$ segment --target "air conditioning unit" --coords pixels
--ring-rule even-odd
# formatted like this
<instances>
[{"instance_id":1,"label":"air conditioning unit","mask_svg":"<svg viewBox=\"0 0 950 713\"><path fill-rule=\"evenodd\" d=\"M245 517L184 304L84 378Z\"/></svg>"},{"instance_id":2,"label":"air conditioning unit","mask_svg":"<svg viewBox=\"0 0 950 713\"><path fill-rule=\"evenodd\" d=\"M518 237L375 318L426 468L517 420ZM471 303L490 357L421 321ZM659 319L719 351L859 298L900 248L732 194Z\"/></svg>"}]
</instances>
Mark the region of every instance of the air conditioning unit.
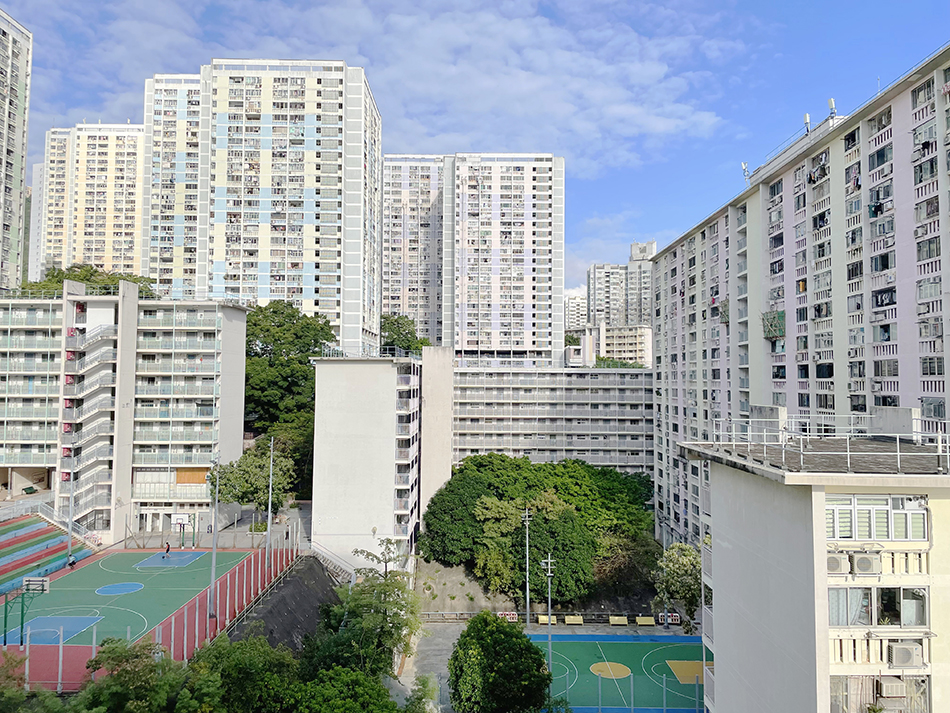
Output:
<instances>
[{"instance_id":1,"label":"air conditioning unit","mask_svg":"<svg viewBox=\"0 0 950 713\"><path fill-rule=\"evenodd\" d=\"M894 245L895 243L895 236L888 236L883 239L883 243L884 247L890 247Z\"/></svg>"},{"instance_id":2,"label":"air conditioning unit","mask_svg":"<svg viewBox=\"0 0 950 713\"><path fill-rule=\"evenodd\" d=\"M917 643L892 643L888 645L888 661L891 668L919 668L923 666L923 653L922 646Z\"/></svg>"},{"instance_id":3,"label":"air conditioning unit","mask_svg":"<svg viewBox=\"0 0 950 713\"><path fill-rule=\"evenodd\" d=\"M818 362L820 359L820 354L818 353L816 353L812 355L812 360L816 362Z\"/></svg>"},{"instance_id":4,"label":"air conditioning unit","mask_svg":"<svg viewBox=\"0 0 950 713\"><path fill-rule=\"evenodd\" d=\"M851 570L851 564L849 556L845 554L833 553L827 554L827 572L830 574L849 574Z\"/></svg>"},{"instance_id":5,"label":"air conditioning unit","mask_svg":"<svg viewBox=\"0 0 950 713\"><path fill-rule=\"evenodd\" d=\"M924 227L919 227L914 229L914 237L917 238L925 236L927 233L927 229Z\"/></svg>"},{"instance_id":6,"label":"air conditioning unit","mask_svg":"<svg viewBox=\"0 0 950 713\"><path fill-rule=\"evenodd\" d=\"M921 158L923 154L922 150L918 148L919 149L915 149L912 153L912 161L916 161L920 159Z\"/></svg>"},{"instance_id":7,"label":"air conditioning unit","mask_svg":"<svg viewBox=\"0 0 950 713\"><path fill-rule=\"evenodd\" d=\"M881 171L881 175L882 177L890 175L893 171L893 163L888 163Z\"/></svg>"},{"instance_id":8,"label":"air conditioning unit","mask_svg":"<svg viewBox=\"0 0 950 713\"><path fill-rule=\"evenodd\" d=\"M882 384L878 383L872 383L871 388L872 392L881 392L882 390Z\"/></svg>"},{"instance_id":9,"label":"air conditioning unit","mask_svg":"<svg viewBox=\"0 0 950 713\"><path fill-rule=\"evenodd\" d=\"M858 355L858 349L856 348L849 348L848 351L848 357L851 358L856 358Z\"/></svg>"},{"instance_id":10,"label":"air conditioning unit","mask_svg":"<svg viewBox=\"0 0 950 713\"><path fill-rule=\"evenodd\" d=\"M871 553L852 553L852 566L851 571L857 575L877 575L882 573L882 564L880 555Z\"/></svg>"},{"instance_id":11,"label":"air conditioning unit","mask_svg":"<svg viewBox=\"0 0 950 713\"><path fill-rule=\"evenodd\" d=\"M886 276L886 282L888 283L892 283L895 281L896 277L895 275L891 273Z\"/></svg>"},{"instance_id":12,"label":"air conditioning unit","mask_svg":"<svg viewBox=\"0 0 950 713\"><path fill-rule=\"evenodd\" d=\"M897 677L893 676L882 676L877 682L877 686L878 696L885 698L904 698L906 695L906 685L904 681Z\"/></svg>"}]
</instances>

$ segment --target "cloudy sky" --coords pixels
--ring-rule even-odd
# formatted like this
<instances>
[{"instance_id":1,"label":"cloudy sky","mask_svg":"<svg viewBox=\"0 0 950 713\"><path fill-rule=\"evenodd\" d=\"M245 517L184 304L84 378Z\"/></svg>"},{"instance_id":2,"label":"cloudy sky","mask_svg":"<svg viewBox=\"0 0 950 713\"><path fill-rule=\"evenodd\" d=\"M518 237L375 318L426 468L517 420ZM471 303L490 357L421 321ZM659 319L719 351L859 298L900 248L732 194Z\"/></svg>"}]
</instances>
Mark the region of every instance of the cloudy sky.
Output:
<instances>
[{"instance_id":1,"label":"cloudy sky","mask_svg":"<svg viewBox=\"0 0 950 713\"><path fill-rule=\"evenodd\" d=\"M383 118L386 152L550 151L567 157L567 288L581 285L590 262L623 262L632 240L656 239L663 245L743 189L740 161L758 166L769 152L799 129L806 111L816 120L826 116L828 96L836 99L840 114L851 110L950 40L950 2L925 0L913 4L913 11L894 13L895 3L871 0L859 3L668 0L659 4L629 0L453 0L338 0L334 2L283 0L6 0L1 7L34 32L34 63L30 126L31 164L41 160L44 133L49 127L89 122L142 122L144 80L155 73L194 72L213 57L340 59L365 68Z\"/></svg>"}]
</instances>

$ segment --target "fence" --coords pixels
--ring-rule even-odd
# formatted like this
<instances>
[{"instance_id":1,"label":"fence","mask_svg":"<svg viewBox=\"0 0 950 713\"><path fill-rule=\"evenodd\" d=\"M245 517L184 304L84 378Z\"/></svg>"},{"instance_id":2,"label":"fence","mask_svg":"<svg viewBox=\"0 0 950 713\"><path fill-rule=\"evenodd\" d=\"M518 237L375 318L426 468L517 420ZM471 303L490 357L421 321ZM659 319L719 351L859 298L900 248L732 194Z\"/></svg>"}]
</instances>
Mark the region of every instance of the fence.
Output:
<instances>
[{"instance_id":1,"label":"fence","mask_svg":"<svg viewBox=\"0 0 950 713\"><path fill-rule=\"evenodd\" d=\"M267 568L265 550L256 550L235 567L216 579L212 606L210 584L141 637L161 645L173 661L188 661L201 648L229 629L284 576L300 555L297 540L284 541L274 538L273 567ZM26 690L42 688L60 693L78 691L89 678L97 675L86 671L86 662L96 655L98 646L64 644L61 631L59 644L30 644L31 632L27 626L22 645L12 645L3 648L25 658L18 672L24 676ZM98 640L93 626L93 641Z\"/></svg>"}]
</instances>

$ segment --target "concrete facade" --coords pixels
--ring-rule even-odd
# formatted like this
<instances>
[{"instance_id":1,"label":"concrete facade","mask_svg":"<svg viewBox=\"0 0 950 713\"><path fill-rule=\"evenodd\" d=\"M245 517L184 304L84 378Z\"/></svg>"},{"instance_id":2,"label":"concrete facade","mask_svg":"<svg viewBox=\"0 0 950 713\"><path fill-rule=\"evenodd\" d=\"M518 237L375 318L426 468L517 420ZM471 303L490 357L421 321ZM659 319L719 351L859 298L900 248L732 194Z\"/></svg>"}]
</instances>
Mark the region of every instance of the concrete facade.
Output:
<instances>
[{"instance_id":1,"label":"concrete facade","mask_svg":"<svg viewBox=\"0 0 950 713\"><path fill-rule=\"evenodd\" d=\"M556 462L566 459L581 459L594 465L611 467L626 472L642 472L653 475L653 448L652 371L637 369L564 368L560 369L488 369L456 368L454 383L453 461L457 463L469 455L496 452L515 457L526 456L534 462Z\"/></svg>"},{"instance_id":2,"label":"concrete facade","mask_svg":"<svg viewBox=\"0 0 950 713\"><path fill-rule=\"evenodd\" d=\"M3 208L4 216L0 238L0 289L16 288L21 282L22 265L28 236L24 234L26 219L24 208L26 189L26 169L32 65L32 33L5 12L0 10L0 110L0 137L5 147L5 171L0 175L3 191Z\"/></svg>"},{"instance_id":3,"label":"concrete facade","mask_svg":"<svg viewBox=\"0 0 950 713\"><path fill-rule=\"evenodd\" d=\"M573 295L565 297L564 301L565 309L565 331L583 329L587 324L587 319L588 307L586 295Z\"/></svg>"},{"instance_id":4,"label":"concrete facade","mask_svg":"<svg viewBox=\"0 0 950 713\"><path fill-rule=\"evenodd\" d=\"M230 462L242 453L245 310L212 302L165 302L139 299L137 286L124 281L115 289L88 292L84 284L66 281L63 292L41 300L35 295L6 297L0 306L0 339L5 356L0 362L0 382L3 394L2 467L6 498L19 497L27 487L51 491L54 508L90 530L97 531L106 544L122 538L127 524L133 531L169 528L171 513L207 511L209 503L205 474L213 461Z\"/></svg>"},{"instance_id":5,"label":"concrete facade","mask_svg":"<svg viewBox=\"0 0 950 713\"><path fill-rule=\"evenodd\" d=\"M831 114L751 173L749 188L661 250L654 259L654 360L656 372L657 456L657 537L666 544L673 541L699 542L702 536L696 505L701 474L696 464L688 464L675 452L678 441L704 439L720 420L747 421L751 402L787 408L792 416L864 416L872 408L919 408L931 431L942 431L946 412L942 251L949 241L947 206L940 203L950 190L950 49L944 48L847 117Z\"/></svg>"},{"instance_id":6,"label":"concrete facade","mask_svg":"<svg viewBox=\"0 0 950 713\"><path fill-rule=\"evenodd\" d=\"M652 258L656 252L656 241L631 244L628 264L594 264L587 271L587 323L593 325L605 323L609 326L652 325L651 313L652 291Z\"/></svg>"},{"instance_id":7,"label":"concrete facade","mask_svg":"<svg viewBox=\"0 0 950 713\"><path fill-rule=\"evenodd\" d=\"M817 710L843 713L880 705L884 711L941 711L950 693L949 646L945 640L950 618L938 604L947 597L947 562L950 540L943 522L950 514L950 491L945 444L930 443L922 430L895 435L879 432L876 415L856 426L838 426L834 437L797 438L790 427L783 438L776 431L763 437L762 423L753 421L750 434L719 433L711 442L684 443L685 458L708 463L702 488L702 517L711 538L702 547L704 599L701 615L706 664L705 693L707 710L732 712ZM825 453L816 463L821 470L797 467L805 451ZM894 461L899 449L909 457ZM782 468L783 461L796 467L794 471Z\"/></svg>"}]
</instances>

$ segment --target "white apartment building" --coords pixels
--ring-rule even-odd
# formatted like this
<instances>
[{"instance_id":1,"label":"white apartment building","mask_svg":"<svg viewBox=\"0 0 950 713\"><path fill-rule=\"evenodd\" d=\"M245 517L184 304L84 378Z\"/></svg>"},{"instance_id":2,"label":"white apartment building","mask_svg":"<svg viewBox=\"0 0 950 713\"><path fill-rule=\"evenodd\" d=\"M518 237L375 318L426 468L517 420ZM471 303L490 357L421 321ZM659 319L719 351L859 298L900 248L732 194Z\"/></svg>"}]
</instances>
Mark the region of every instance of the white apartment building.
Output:
<instances>
[{"instance_id":1,"label":"white apartment building","mask_svg":"<svg viewBox=\"0 0 950 713\"><path fill-rule=\"evenodd\" d=\"M625 472L653 473L653 376L649 370L584 368L514 369L456 368L454 377L453 462L457 463L469 455L499 453L514 457L526 456L533 462L556 462L566 459L580 459L596 466L612 467Z\"/></svg>"},{"instance_id":2,"label":"white apartment building","mask_svg":"<svg viewBox=\"0 0 950 713\"><path fill-rule=\"evenodd\" d=\"M389 155L385 157L383 274L385 311L414 318L419 336L427 336L434 345L454 346L459 362L471 366L560 366L563 362L564 159L548 154L504 154L480 153L447 155Z\"/></svg>"},{"instance_id":3,"label":"white apartment building","mask_svg":"<svg viewBox=\"0 0 950 713\"><path fill-rule=\"evenodd\" d=\"M199 214L198 209L199 139L201 92L200 74L184 75L157 74L145 81L144 132L144 160L146 188L143 197L143 216L141 252L141 274L153 279L153 289L160 295L173 299L195 299L199 294L204 298L208 293L208 243L204 241L199 250L198 237Z\"/></svg>"},{"instance_id":4,"label":"white apartment building","mask_svg":"<svg viewBox=\"0 0 950 713\"><path fill-rule=\"evenodd\" d=\"M43 170L33 177L36 194L41 197L40 224L31 240L32 259L42 264L41 273L53 267L64 269L76 263L90 264L105 271L139 275L143 200L145 189L143 153L144 143L144 126L129 124L84 124L68 129L51 129L47 132Z\"/></svg>"},{"instance_id":5,"label":"white apartment building","mask_svg":"<svg viewBox=\"0 0 950 713\"><path fill-rule=\"evenodd\" d=\"M630 258L627 264L594 264L588 269L587 284L587 302L588 308L587 323L595 325L605 322L608 326L647 325L653 324L650 312L652 285L652 258L656 252L656 242L631 243Z\"/></svg>"},{"instance_id":6,"label":"white apartment building","mask_svg":"<svg viewBox=\"0 0 950 713\"><path fill-rule=\"evenodd\" d=\"M837 419L833 435L802 437L801 432L819 433L829 422L815 417L786 417L783 408L762 409L779 418L752 419L746 434L732 429L735 424L719 423L708 441L683 444L688 460L707 464L702 487L702 516L711 536L702 547L704 676L705 705L707 711L793 713L804 710L848 713L874 710L928 713L944 710L950 691L950 616L941 604L949 595L945 564L950 558L950 537L944 529L950 513L950 483L946 436L934 444L912 416L916 409L872 407L870 417Z\"/></svg>"},{"instance_id":7,"label":"white apartment building","mask_svg":"<svg viewBox=\"0 0 950 713\"><path fill-rule=\"evenodd\" d=\"M564 298L565 320L565 330L567 331L584 329L587 324L588 308L587 299L587 295L571 295Z\"/></svg>"},{"instance_id":8,"label":"white apartment building","mask_svg":"<svg viewBox=\"0 0 950 713\"><path fill-rule=\"evenodd\" d=\"M443 324L442 313L443 229L444 173L444 156L386 154L384 158L383 191L382 287L383 313L409 316L415 322L417 337L429 339L432 345L441 345Z\"/></svg>"},{"instance_id":9,"label":"white apartment building","mask_svg":"<svg viewBox=\"0 0 950 713\"><path fill-rule=\"evenodd\" d=\"M0 9L0 117L0 139L5 147L4 170L0 176L3 190L3 218L0 236L0 288L8 289L18 286L21 280L23 254L26 246L24 203L26 187L26 165L32 58L32 33Z\"/></svg>"},{"instance_id":10,"label":"white apartment building","mask_svg":"<svg viewBox=\"0 0 950 713\"><path fill-rule=\"evenodd\" d=\"M411 570L421 517L431 496L450 477L452 355L451 348L425 348L422 355L368 357L357 351L352 357L342 350L329 350L326 357L313 359L316 371L313 494L320 504L314 511L310 537L317 555L327 555L347 568L373 566L367 560L352 553L355 548L379 553L378 539L395 539L399 554L408 556L399 566Z\"/></svg>"},{"instance_id":11,"label":"white apartment building","mask_svg":"<svg viewBox=\"0 0 950 713\"><path fill-rule=\"evenodd\" d=\"M707 439L713 420L724 418L739 422L749 418L750 402L783 406L794 416L866 415L872 406L920 408L929 429L942 431L946 410L942 247L948 240L950 109L950 48L944 48L847 117L830 115L753 172L746 190L660 251L654 259L654 362L656 375L657 463L656 473L657 537L666 544L673 541L699 542L702 534L698 512L701 465L684 461L676 452L677 441Z\"/></svg>"},{"instance_id":12,"label":"white apartment building","mask_svg":"<svg viewBox=\"0 0 950 713\"><path fill-rule=\"evenodd\" d=\"M198 261L206 243L210 267L209 296L254 305L276 299L290 301L305 313L326 315L343 349L378 346L381 303L381 259L382 165L380 116L363 70L338 61L246 59L216 59L201 68L201 107L198 180Z\"/></svg>"},{"instance_id":13,"label":"white apartment building","mask_svg":"<svg viewBox=\"0 0 950 713\"><path fill-rule=\"evenodd\" d=\"M159 529L168 529L170 513L208 510L209 498L204 476L213 462L230 462L242 453L245 332L245 309L212 302L140 300L137 285L123 281L116 290L89 291L84 284L66 281L63 292L48 297L7 295L0 303L0 412L2 416L0 448L0 483L8 500L29 488L51 492L55 509L91 530L98 531L106 544L124 538L125 528Z\"/></svg>"},{"instance_id":14,"label":"white apartment building","mask_svg":"<svg viewBox=\"0 0 950 713\"><path fill-rule=\"evenodd\" d=\"M33 186L31 187L30 230L26 238L29 245L29 252L27 270L27 281L36 281L40 279L43 267L43 257L40 237L43 229L44 211L46 207L45 191L47 187L44 175L45 166L43 163L33 164Z\"/></svg>"}]
</instances>

